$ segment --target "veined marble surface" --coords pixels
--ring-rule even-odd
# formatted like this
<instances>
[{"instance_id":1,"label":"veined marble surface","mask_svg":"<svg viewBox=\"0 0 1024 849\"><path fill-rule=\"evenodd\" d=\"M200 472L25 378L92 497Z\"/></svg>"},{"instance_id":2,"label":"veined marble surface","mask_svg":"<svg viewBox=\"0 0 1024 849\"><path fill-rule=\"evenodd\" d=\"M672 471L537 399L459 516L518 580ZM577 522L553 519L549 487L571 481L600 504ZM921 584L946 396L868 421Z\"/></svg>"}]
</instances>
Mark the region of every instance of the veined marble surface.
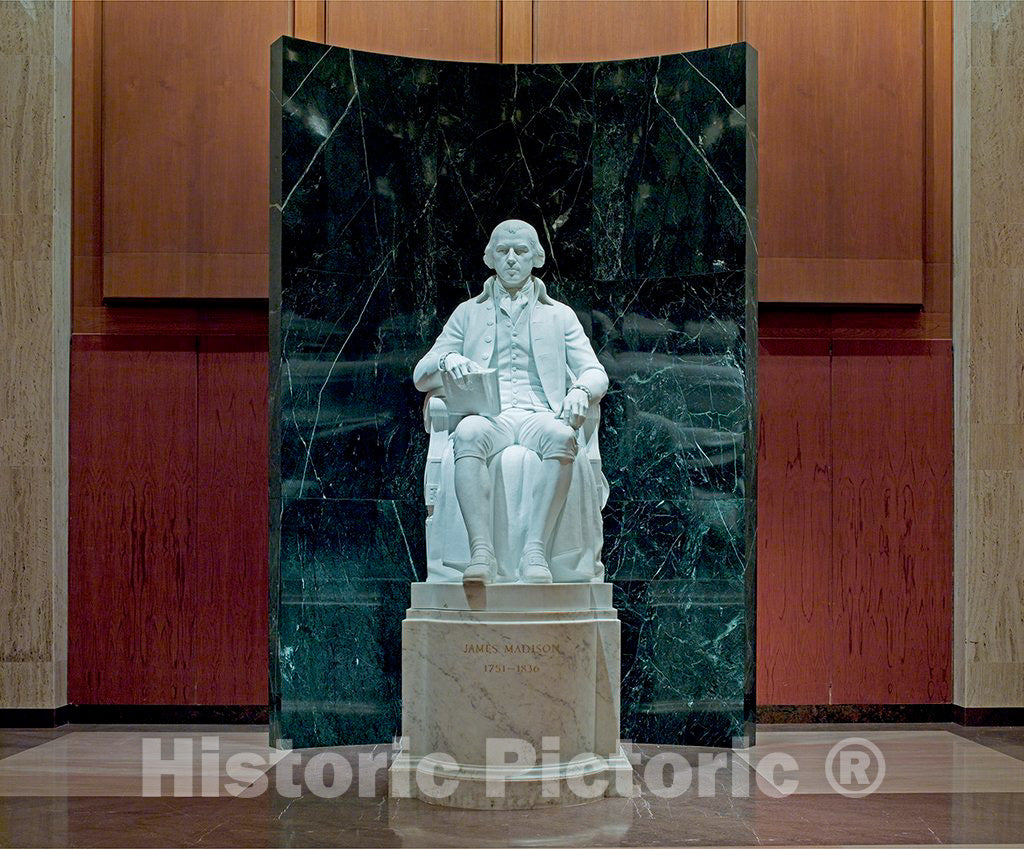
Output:
<instances>
[{"instance_id":1,"label":"veined marble surface","mask_svg":"<svg viewBox=\"0 0 1024 849\"><path fill-rule=\"evenodd\" d=\"M483 809L523 809L556 804L578 804L604 796L631 795L632 767L619 745L620 631L608 584L472 585L414 583L413 602L402 625L402 751L391 770L391 795L455 807ZM453 780L445 794L432 793L439 780L416 777L417 769ZM588 796L581 777L603 782L603 792Z\"/></svg>"},{"instance_id":2,"label":"veined marble surface","mask_svg":"<svg viewBox=\"0 0 1024 849\"><path fill-rule=\"evenodd\" d=\"M604 512L604 561L622 626L622 737L643 742L725 744L748 731L753 703L753 616L756 371L756 78L754 54L745 44L658 58L591 64L510 66L441 62L375 55L283 38L274 48L272 117L271 376L272 442L271 686L272 732L303 746L389 741L399 728L399 624L409 603L409 582L425 578L422 473L427 444L419 394L407 375L457 303L480 291L479 255L464 246L484 243L494 223L510 216L535 221L547 255L544 277L554 297L574 308L611 382L602 406L600 446L612 497Z\"/></svg>"}]
</instances>

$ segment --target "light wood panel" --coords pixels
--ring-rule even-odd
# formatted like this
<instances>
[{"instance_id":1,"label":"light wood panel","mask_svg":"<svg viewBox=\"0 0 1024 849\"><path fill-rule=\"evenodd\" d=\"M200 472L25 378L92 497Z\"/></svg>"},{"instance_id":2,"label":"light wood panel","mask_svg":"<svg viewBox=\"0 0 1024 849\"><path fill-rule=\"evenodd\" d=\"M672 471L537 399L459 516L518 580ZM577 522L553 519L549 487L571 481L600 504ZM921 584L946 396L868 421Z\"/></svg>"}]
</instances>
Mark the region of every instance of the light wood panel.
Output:
<instances>
[{"instance_id":1,"label":"light wood panel","mask_svg":"<svg viewBox=\"0 0 1024 849\"><path fill-rule=\"evenodd\" d=\"M972 335L971 309L972 287L970 258L971 240L972 136L972 91L974 87L972 61L973 34L972 13L964 3L954 7L953 31L954 93L955 110L953 118L954 194L953 236L957 261L953 264L954 342L954 549L953 702L961 706L977 706L967 699L968 669L973 689L978 678L972 673L977 668L969 644L967 601L975 596L971 586L973 574L973 551L970 543L970 514L972 499L972 477L970 470L974 432L970 408Z\"/></svg>"},{"instance_id":2,"label":"light wood panel","mask_svg":"<svg viewBox=\"0 0 1024 849\"><path fill-rule=\"evenodd\" d=\"M196 251L108 252L104 257L104 297L109 298L132 297L241 299L246 298L265 298L267 293L268 254L253 252L220 252Z\"/></svg>"},{"instance_id":3,"label":"light wood panel","mask_svg":"<svg viewBox=\"0 0 1024 849\"><path fill-rule=\"evenodd\" d=\"M948 311L950 306L952 238L952 3L946 0L925 3L925 144L924 259L927 265L926 272L936 278L926 282L926 308L938 306ZM930 305L927 300L929 293L935 301Z\"/></svg>"},{"instance_id":4,"label":"light wood panel","mask_svg":"<svg viewBox=\"0 0 1024 849\"><path fill-rule=\"evenodd\" d=\"M826 304L861 304L868 298L881 303L908 304L920 302L923 298L924 261L917 259L869 259L836 257L784 257L760 256L759 261L759 297L762 302L812 302Z\"/></svg>"},{"instance_id":5,"label":"light wood panel","mask_svg":"<svg viewBox=\"0 0 1024 849\"><path fill-rule=\"evenodd\" d=\"M533 0L500 0L501 8L501 62L506 63L529 63L533 61Z\"/></svg>"},{"instance_id":6,"label":"light wood panel","mask_svg":"<svg viewBox=\"0 0 1024 849\"><path fill-rule=\"evenodd\" d=\"M1024 560L1024 466L1004 456L1002 469L978 469L973 456L969 473L970 498L967 516L958 518L967 536L967 556L976 566L961 585L964 627L960 638L966 640L963 689L955 701L959 704L974 707L1024 707L1024 578L1021 573ZM1015 450L1020 453L1021 434L1017 431Z\"/></svg>"},{"instance_id":7,"label":"light wood panel","mask_svg":"<svg viewBox=\"0 0 1024 849\"><path fill-rule=\"evenodd\" d=\"M102 302L103 243L102 238L102 174L101 3L97 0L80 0L71 6L73 31L72 102L73 123L72 154L73 181L72 197L72 312L85 305L99 306ZM73 318L72 329L77 329Z\"/></svg>"},{"instance_id":8,"label":"light wood panel","mask_svg":"<svg viewBox=\"0 0 1024 849\"><path fill-rule=\"evenodd\" d=\"M193 335L203 333L261 332L266 326L266 308L258 304L244 305L160 306L151 301L145 305L104 304L103 278L104 266L103 218L102 53L102 10L100 2L82 0L73 4L73 120L72 328L75 333L180 333ZM183 297L202 294L182 285L184 275L190 284L197 277L182 274L183 265L197 261L198 255L181 258L174 255L120 254L112 259L119 266L121 275L139 273L158 281L167 281ZM247 275L215 254L205 254L202 260L209 267L227 269L225 279L231 287L224 294L239 293L245 284L244 295L251 295L251 280L265 276L266 256L248 253L236 257L251 270ZM266 226L265 202L258 211L257 225Z\"/></svg>"},{"instance_id":9,"label":"light wood panel","mask_svg":"<svg viewBox=\"0 0 1024 849\"><path fill-rule=\"evenodd\" d=\"M707 47L715 47L741 41L743 32L742 13L742 5L740 0L707 0Z\"/></svg>"},{"instance_id":10,"label":"light wood panel","mask_svg":"<svg viewBox=\"0 0 1024 849\"><path fill-rule=\"evenodd\" d=\"M326 0L294 0L293 24L293 34L295 38L313 41L326 41Z\"/></svg>"},{"instance_id":11,"label":"light wood panel","mask_svg":"<svg viewBox=\"0 0 1024 849\"><path fill-rule=\"evenodd\" d=\"M743 12L745 36L758 51L760 112L759 153L761 300L771 302L923 303L923 256L925 104L925 7L921 2L809 2L745 2ZM866 263L863 274L843 274L844 263ZM887 273L874 274L875 264L883 262Z\"/></svg>"},{"instance_id":12,"label":"light wood panel","mask_svg":"<svg viewBox=\"0 0 1024 849\"><path fill-rule=\"evenodd\" d=\"M268 228L266 209L269 139L266 112L270 43L292 29L292 3L284 0L254 4L222 2L106 2L101 8L103 196L103 293L105 297L266 297Z\"/></svg>"},{"instance_id":13,"label":"light wood panel","mask_svg":"<svg viewBox=\"0 0 1024 849\"><path fill-rule=\"evenodd\" d=\"M326 41L331 44L361 50L423 58L497 62L501 57L501 8L499 0L447 0L441 3L430 0L391 0L387 3L376 0L326 0Z\"/></svg>"},{"instance_id":14,"label":"light wood panel","mask_svg":"<svg viewBox=\"0 0 1024 849\"><path fill-rule=\"evenodd\" d=\"M758 380L759 405L758 464L757 699L759 704L828 704L833 658L831 632L830 577L832 556L831 479L830 357L828 340L767 340L761 341Z\"/></svg>"},{"instance_id":15,"label":"light wood panel","mask_svg":"<svg viewBox=\"0 0 1024 849\"><path fill-rule=\"evenodd\" d=\"M834 627L833 703L944 703L950 700L952 603L952 412L950 376L952 350L948 342L894 341L836 341L833 346L832 400L834 477L832 512L834 531L833 593Z\"/></svg>"},{"instance_id":16,"label":"light wood panel","mask_svg":"<svg viewBox=\"0 0 1024 849\"><path fill-rule=\"evenodd\" d=\"M534 0L534 60L538 62L574 62L619 59L675 53L706 48L708 35L708 9L706 0Z\"/></svg>"}]
</instances>

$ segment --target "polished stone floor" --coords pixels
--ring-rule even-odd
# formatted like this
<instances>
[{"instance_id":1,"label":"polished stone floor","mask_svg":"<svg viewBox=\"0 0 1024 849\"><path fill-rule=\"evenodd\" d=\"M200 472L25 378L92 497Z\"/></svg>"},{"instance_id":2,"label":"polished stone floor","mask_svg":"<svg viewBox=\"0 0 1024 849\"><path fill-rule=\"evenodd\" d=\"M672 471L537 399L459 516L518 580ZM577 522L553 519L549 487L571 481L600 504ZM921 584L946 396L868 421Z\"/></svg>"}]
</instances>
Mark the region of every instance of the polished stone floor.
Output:
<instances>
[{"instance_id":1,"label":"polished stone floor","mask_svg":"<svg viewBox=\"0 0 1024 849\"><path fill-rule=\"evenodd\" d=\"M639 795L530 812L459 811L387 797L384 764L391 746L286 752L268 749L266 727L69 726L55 730L0 730L0 847L332 847L781 846L922 846L939 844L1024 847L1024 729L964 729L954 725L759 726L757 746L732 755L710 749L639 746L635 772ZM148 775L145 764L177 757L178 767L163 765L164 777Z\"/></svg>"}]
</instances>

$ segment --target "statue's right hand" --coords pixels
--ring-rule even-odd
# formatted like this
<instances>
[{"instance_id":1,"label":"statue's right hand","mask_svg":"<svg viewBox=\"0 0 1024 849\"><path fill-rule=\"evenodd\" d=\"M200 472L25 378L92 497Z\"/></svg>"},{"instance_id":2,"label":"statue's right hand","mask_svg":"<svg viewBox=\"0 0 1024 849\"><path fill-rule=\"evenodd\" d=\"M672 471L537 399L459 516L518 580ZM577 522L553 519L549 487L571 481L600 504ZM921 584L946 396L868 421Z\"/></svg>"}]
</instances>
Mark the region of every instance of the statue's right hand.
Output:
<instances>
[{"instance_id":1,"label":"statue's right hand","mask_svg":"<svg viewBox=\"0 0 1024 849\"><path fill-rule=\"evenodd\" d=\"M448 355L445 361L445 370L451 377L457 381L462 381L470 374L481 370L477 364L468 358L458 353L453 353Z\"/></svg>"}]
</instances>

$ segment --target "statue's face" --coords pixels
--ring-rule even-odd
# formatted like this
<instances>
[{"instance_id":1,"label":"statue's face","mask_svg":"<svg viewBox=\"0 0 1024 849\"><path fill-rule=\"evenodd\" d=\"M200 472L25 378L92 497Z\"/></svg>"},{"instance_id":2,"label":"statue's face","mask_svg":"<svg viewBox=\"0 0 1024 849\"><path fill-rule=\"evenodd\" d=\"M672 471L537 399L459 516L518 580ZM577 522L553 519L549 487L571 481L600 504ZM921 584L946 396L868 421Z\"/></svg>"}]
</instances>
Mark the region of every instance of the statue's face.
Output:
<instances>
[{"instance_id":1,"label":"statue's face","mask_svg":"<svg viewBox=\"0 0 1024 849\"><path fill-rule=\"evenodd\" d=\"M521 287L529 277L534 267L536 253L527 234L522 232L518 233L505 229L500 234L493 248L492 257L495 272L501 282L506 288L513 289Z\"/></svg>"}]
</instances>

